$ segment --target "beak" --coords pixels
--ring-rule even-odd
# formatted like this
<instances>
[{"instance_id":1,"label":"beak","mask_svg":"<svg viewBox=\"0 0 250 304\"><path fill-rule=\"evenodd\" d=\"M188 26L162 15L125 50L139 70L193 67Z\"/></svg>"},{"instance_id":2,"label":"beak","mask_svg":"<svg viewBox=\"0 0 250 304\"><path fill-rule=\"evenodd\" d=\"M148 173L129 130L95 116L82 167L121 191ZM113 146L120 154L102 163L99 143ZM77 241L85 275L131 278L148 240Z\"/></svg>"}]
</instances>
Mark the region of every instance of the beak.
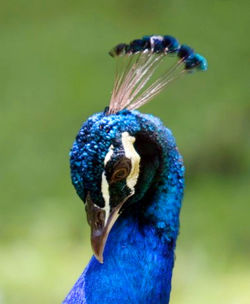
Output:
<instances>
[{"instance_id":1,"label":"beak","mask_svg":"<svg viewBox=\"0 0 250 304\"><path fill-rule=\"evenodd\" d=\"M94 204L88 192L86 199L86 207L87 219L91 229L91 243L93 252L97 260L101 263L103 263L103 253L108 236L114 224L119 216L119 212L121 208L125 201L125 200L112 209L107 219L105 210L98 207Z\"/></svg>"}]
</instances>

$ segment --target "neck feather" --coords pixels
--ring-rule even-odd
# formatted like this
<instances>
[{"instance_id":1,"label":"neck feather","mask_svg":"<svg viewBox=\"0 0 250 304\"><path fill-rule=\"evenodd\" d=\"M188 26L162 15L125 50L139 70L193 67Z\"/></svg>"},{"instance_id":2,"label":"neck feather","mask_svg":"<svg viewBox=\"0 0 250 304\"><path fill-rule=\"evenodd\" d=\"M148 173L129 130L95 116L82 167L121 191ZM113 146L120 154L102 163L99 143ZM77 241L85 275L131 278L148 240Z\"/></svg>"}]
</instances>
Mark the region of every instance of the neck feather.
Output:
<instances>
[{"instance_id":1,"label":"neck feather","mask_svg":"<svg viewBox=\"0 0 250 304\"><path fill-rule=\"evenodd\" d=\"M139 183L138 187L143 188L147 187L143 194L142 198L133 204L138 204L138 208L132 205L130 209L136 209L147 222L155 227L163 239L170 241L175 241L178 235L179 227L179 216L183 194L184 184L184 167L182 158L179 152L174 138L170 130L165 127L159 119L149 115L141 114L142 126L142 133L145 139L139 139L138 145L141 145L141 153L148 153L143 165L144 169L143 180ZM147 148L151 146L152 152L148 151Z\"/></svg>"},{"instance_id":2,"label":"neck feather","mask_svg":"<svg viewBox=\"0 0 250 304\"><path fill-rule=\"evenodd\" d=\"M183 193L184 169L181 157L177 149L174 138L169 130L164 127L160 121L152 116L139 114L146 134L150 133L158 146L159 158L152 168L157 168L148 180L149 188L140 199L131 203L129 208L125 209L111 230L104 252L104 264L101 264L93 257L85 270L65 300L64 304L73 304L75 300L81 299L83 303L125 304L130 303L149 304L153 303L168 304L170 295L172 272L174 261L174 250L179 228L179 215Z\"/></svg>"},{"instance_id":3,"label":"neck feather","mask_svg":"<svg viewBox=\"0 0 250 304\"><path fill-rule=\"evenodd\" d=\"M152 199L145 211L145 217L151 221L166 240L171 241L176 240L179 230L179 216L183 194L184 184L184 168L182 158L176 146L169 146L165 141L166 146L163 147L162 160L162 165L159 173L160 177L152 187L153 189ZM167 129L165 129L166 135L172 136Z\"/></svg>"}]
</instances>

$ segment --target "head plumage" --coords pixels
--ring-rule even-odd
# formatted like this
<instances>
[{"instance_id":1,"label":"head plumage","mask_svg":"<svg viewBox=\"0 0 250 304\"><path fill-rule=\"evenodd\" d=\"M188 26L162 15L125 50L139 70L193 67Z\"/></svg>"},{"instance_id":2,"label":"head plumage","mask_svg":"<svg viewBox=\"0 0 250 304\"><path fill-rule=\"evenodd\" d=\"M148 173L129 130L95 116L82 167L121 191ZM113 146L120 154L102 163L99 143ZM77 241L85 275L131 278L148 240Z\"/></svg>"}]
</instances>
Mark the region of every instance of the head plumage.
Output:
<instances>
[{"instance_id":1,"label":"head plumage","mask_svg":"<svg viewBox=\"0 0 250 304\"><path fill-rule=\"evenodd\" d=\"M150 36L145 36L141 39L134 40L128 44L122 43L114 47L109 53L111 56L116 58L117 64L113 90L109 107L107 114L113 114L124 109L133 110L138 108L145 104L164 89L170 82L182 75L198 70L204 71L207 70L207 62L205 58L186 45L180 45L178 41L172 36L159 36L154 35ZM166 60L170 56L177 58L177 62L169 68L165 69L156 80L149 84L151 78L159 68Z\"/></svg>"}]
</instances>

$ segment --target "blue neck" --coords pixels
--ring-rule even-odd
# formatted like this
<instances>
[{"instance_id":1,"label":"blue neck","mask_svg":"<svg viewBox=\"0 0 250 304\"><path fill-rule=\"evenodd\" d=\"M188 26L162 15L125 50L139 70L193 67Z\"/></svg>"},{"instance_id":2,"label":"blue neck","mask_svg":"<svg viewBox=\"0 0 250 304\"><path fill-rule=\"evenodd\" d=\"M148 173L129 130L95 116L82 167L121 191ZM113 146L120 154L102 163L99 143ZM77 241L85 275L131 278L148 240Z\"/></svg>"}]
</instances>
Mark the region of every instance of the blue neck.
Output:
<instances>
[{"instance_id":1,"label":"blue neck","mask_svg":"<svg viewBox=\"0 0 250 304\"><path fill-rule=\"evenodd\" d=\"M104 256L104 264L101 264L93 257L67 297L64 303L83 303L94 304L99 303L108 304L138 303L149 304L154 303L163 304L168 304L170 295L172 271L174 263L174 251L179 229L179 214L183 192L183 179L184 169L181 157L176 147L174 139L170 131L161 125L160 128L162 150L161 161L162 165L160 171L159 178L153 188L154 189L147 202L147 196L142 200L145 205L143 213L137 212L126 212L120 216L111 231L105 247Z\"/></svg>"}]
</instances>

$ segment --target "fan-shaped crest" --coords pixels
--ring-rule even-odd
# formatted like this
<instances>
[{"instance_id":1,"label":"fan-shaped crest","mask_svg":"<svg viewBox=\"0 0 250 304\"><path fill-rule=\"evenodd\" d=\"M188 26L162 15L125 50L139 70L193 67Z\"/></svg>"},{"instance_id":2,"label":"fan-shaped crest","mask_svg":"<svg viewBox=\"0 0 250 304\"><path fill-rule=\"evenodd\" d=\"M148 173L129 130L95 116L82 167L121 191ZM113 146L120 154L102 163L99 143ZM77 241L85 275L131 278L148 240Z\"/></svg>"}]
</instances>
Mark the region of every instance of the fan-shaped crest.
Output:
<instances>
[{"instance_id":1,"label":"fan-shaped crest","mask_svg":"<svg viewBox=\"0 0 250 304\"><path fill-rule=\"evenodd\" d=\"M141 39L134 40L128 44L123 43L119 44L110 51L110 55L116 58L117 64L114 85L108 112L107 114L112 114L124 109L134 110L145 104L164 89L169 83L183 74L197 70L205 71L207 68L207 62L204 57L196 53L188 46L184 45L180 45L178 41L172 36L157 36L145 36ZM178 60L171 67L166 69L151 85L147 86L151 78L166 59L171 56L175 56Z\"/></svg>"}]
</instances>

